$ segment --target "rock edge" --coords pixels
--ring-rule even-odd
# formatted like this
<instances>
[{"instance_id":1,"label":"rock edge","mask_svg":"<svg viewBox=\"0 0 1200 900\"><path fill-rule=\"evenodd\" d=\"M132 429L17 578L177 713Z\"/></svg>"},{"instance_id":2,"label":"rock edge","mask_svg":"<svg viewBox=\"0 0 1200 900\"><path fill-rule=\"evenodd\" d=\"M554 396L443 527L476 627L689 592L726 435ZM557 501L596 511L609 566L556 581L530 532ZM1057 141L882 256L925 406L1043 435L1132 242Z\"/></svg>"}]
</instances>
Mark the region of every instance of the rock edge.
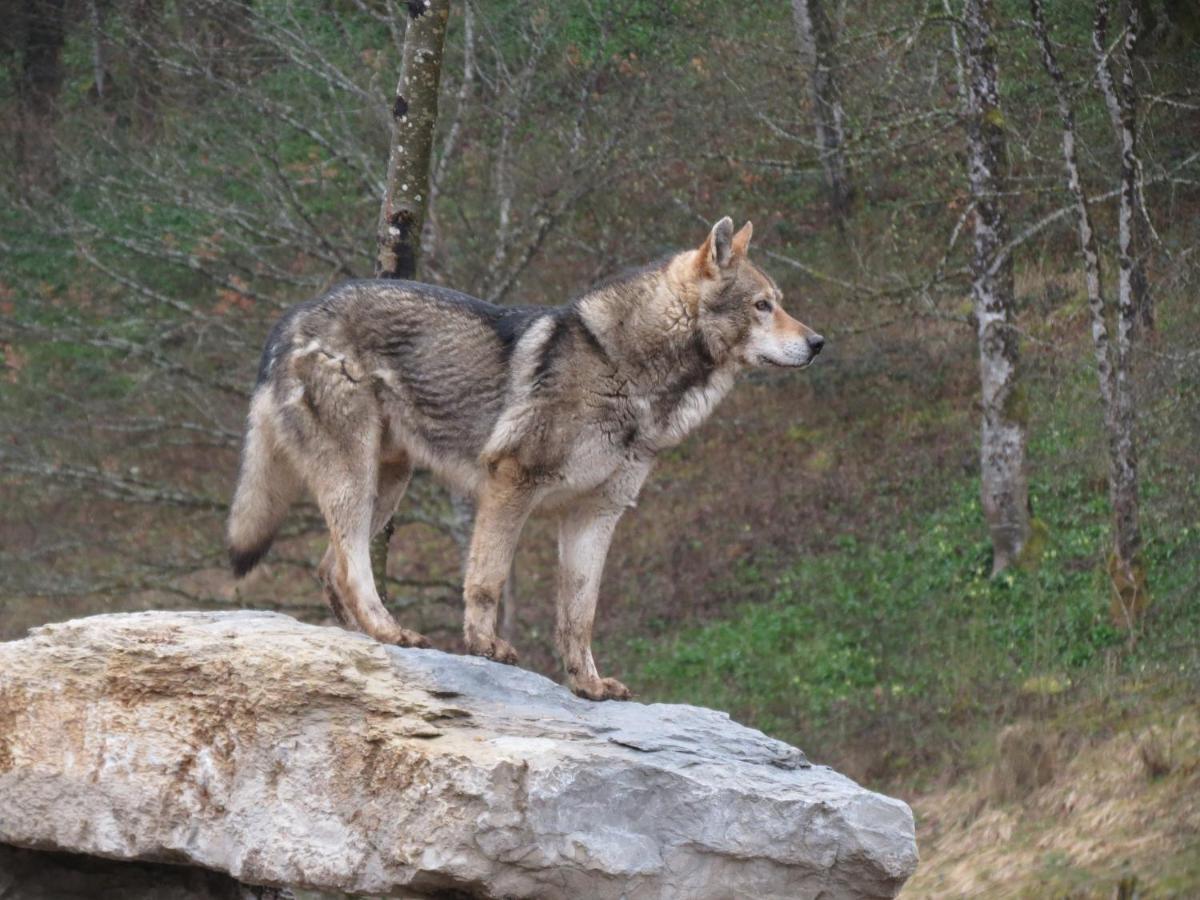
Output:
<instances>
[{"instance_id":1,"label":"rock edge","mask_svg":"<svg viewBox=\"0 0 1200 900\"><path fill-rule=\"evenodd\" d=\"M154 612L98 616L37 628L24 640L0 644L0 843L129 859L191 864L228 873L242 882L372 894L563 898L893 897L917 865L913 818L906 803L861 788L827 767L809 765L799 750L733 722L725 714L691 706L585 702L540 675L473 657L384 646L355 633L303 624L281 614L248 612Z\"/></svg>"}]
</instances>

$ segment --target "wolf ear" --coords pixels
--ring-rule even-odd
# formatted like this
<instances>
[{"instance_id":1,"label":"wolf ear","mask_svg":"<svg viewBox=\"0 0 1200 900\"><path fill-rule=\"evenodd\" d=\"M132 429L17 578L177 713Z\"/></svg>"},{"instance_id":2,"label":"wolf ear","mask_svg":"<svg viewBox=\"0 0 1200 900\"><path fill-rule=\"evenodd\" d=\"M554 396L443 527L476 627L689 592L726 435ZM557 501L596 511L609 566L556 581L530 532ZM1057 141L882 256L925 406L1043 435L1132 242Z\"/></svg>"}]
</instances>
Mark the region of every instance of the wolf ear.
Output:
<instances>
[{"instance_id":1,"label":"wolf ear","mask_svg":"<svg viewBox=\"0 0 1200 900\"><path fill-rule=\"evenodd\" d=\"M701 274L715 277L718 269L729 267L732 257L733 222L727 215L715 224L698 251L696 261Z\"/></svg>"},{"instance_id":2,"label":"wolf ear","mask_svg":"<svg viewBox=\"0 0 1200 900\"><path fill-rule=\"evenodd\" d=\"M742 258L746 256L753 231L752 222L747 221L741 229L733 236L731 246L733 258Z\"/></svg>"}]
</instances>

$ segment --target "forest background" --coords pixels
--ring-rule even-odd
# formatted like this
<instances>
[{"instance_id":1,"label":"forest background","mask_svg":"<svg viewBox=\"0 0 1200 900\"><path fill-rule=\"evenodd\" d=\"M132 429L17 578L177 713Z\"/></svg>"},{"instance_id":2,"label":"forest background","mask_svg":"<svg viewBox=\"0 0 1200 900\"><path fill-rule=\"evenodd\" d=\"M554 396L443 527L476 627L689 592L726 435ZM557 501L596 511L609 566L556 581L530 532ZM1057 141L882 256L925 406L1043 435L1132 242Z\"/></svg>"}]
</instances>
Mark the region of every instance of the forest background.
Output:
<instances>
[{"instance_id":1,"label":"forest background","mask_svg":"<svg viewBox=\"0 0 1200 900\"><path fill-rule=\"evenodd\" d=\"M1186 896L1200 891L1200 224L1200 11L1190 1L920 0L715 4L692 0L452 2L447 24L419 276L500 303L560 303L620 269L699 242L720 215L755 221L755 259L778 279L789 309L830 341L809 371L748 375L707 426L663 459L610 553L597 624L597 655L642 698L713 705L916 807L923 861L910 894ZM415 5L387 0L5 0L0 48L0 360L0 640L47 621L113 609L257 607L327 621L313 573L324 546L315 509L299 510L262 572L236 586L223 567L222 528L260 345L280 312L341 280L373 273L403 42ZM458 650L461 552L470 510L421 479L398 514L386 581L392 611L446 649ZM553 526L533 520L519 554L504 625L529 667L557 675L552 648Z\"/></svg>"}]
</instances>

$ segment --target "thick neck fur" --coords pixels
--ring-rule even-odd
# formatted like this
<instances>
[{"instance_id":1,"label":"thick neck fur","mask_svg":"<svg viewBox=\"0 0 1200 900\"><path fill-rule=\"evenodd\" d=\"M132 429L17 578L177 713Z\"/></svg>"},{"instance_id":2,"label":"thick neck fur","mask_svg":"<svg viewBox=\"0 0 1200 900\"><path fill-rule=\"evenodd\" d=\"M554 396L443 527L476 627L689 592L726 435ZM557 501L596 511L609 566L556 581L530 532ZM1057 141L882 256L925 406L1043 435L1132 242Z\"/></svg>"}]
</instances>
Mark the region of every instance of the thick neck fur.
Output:
<instances>
[{"instance_id":1,"label":"thick neck fur","mask_svg":"<svg viewBox=\"0 0 1200 900\"><path fill-rule=\"evenodd\" d=\"M676 445L707 418L734 383L734 377L741 364L719 335L707 334L700 313L703 301L696 265L695 250L676 255L662 267L594 290L579 301L578 312L603 348L614 368L621 392L643 408L643 441L655 451ZM721 285L709 281L709 291Z\"/></svg>"},{"instance_id":2,"label":"thick neck fur","mask_svg":"<svg viewBox=\"0 0 1200 900\"><path fill-rule=\"evenodd\" d=\"M668 370L697 367L710 371L736 367L736 363L720 341L705 333L698 314L701 302L699 281L696 276L695 251L685 251L674 256L661 267L599 288L584 296L577 302L580 313L618 367L636 382L642 382L646 375L651 382Z\"/></svg>"}]
</instances>

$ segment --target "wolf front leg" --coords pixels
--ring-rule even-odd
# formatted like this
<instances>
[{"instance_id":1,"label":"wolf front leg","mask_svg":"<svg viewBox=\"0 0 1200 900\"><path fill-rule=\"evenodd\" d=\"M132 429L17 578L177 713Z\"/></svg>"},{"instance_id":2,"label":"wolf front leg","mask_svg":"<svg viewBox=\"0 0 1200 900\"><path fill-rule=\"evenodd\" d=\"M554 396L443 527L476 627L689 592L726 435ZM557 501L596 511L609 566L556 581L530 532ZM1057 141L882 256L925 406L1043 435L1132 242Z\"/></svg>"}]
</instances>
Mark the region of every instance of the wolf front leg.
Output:
<instances>
[{"instance_id":1,"label":"wolf front leg","mask_svg":"<svg viewBox=\"0 0 1200 900\"><path fill-rule=\"evenodd\" d=\"M629 699L632 694L625 685L613 678L603 678L599 675L591 650L591 640L599 589L605 562L615 528L624 510L633 504L649 469L648 465L638 465L622 471L599 489L562 515L559 526L559 572L555 640L567 674L567 685L578 695L592 700Z\"/></svg>"},{"instance_id":2,"label":"wolf front leg","mask_svg":"<svg viewBox=\"0 0 1200 900\"><path fill-rule=\"evenodd\" d=\"M464 638L468 653L515 665L519 658L513 646L496 634L497 614L521 530L533 504L534 490L520 467L513 460L503 460L492 470L480 491L468 559L464 590L465 611L464 622Z\"/></svg>"}]
</instances>

